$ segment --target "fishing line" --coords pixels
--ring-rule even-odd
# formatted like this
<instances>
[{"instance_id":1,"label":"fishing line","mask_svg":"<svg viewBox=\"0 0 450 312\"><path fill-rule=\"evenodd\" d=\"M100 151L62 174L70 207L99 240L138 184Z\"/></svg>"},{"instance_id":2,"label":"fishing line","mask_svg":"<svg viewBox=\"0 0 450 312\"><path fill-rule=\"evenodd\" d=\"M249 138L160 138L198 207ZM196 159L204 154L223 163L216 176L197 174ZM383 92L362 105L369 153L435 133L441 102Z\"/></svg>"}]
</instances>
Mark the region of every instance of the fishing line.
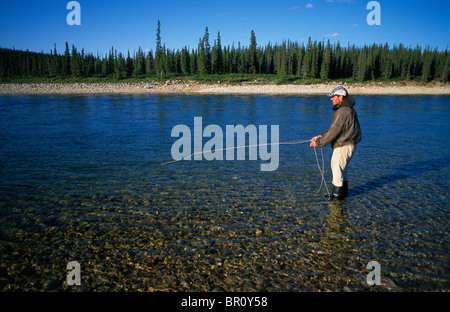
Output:
<instances>
[{"instance_id":1,"label":"fishing line","mask_svg":"<svg viewBox=\"0 0 450 312\"><path fill-rule=\"evenodd\" d=\"M242 148L262 146L277 145L286 145L301 144L311 142L311 140L298 140L296 141L292 141L272 143L257 144L225 148L219 149L215 149L214 152L223 151L231 149L237 149ZM324 175L324 160L323 151L321 148L322 167L320 166L318 156L316 151L316 147L314 147L314 150L316 161L321 178L321 184L316 194L320 191L323 185L325 186L327 193L330 199L330 194L328 189ZM187 157L180 159L166 162L160 164L165 165L169 164L183 160L188 159L197 154L202 154L205 152L201 151L202 152L195 152Z\"/></svg>"},{"instance_id":2,"label":"fishing line","mask_svg":"<svg viewBox=\"0 0 450 312\"><path fill-rule=\"evenodd\" d=\"M263 146L276 145L283 145L296 144L300 144L312 141L310 140L299 140L297 141L280 142L274 143L270 143L258 144L233 147L219 149L215 149L214 152L230 150L231 149L235 149L251 147ZM161 165L165 165L183 160L188 159L194 155L199 154L203 154L204 152L202 151L200 152L195 152L190 155L187 157L181 159L169 161L164 163L161 163Z\"/></svg>"},{"instance_id":3,"label":"fishing line","mask_svg":"<svg viewBox=\"0 0 450 312\"><path fill-rule=\"evenodd\" d=\"M321 184L316 194L321 190L323 184L324 185L325 185L326 190L329 198L331 198L327 185L324 175L324 170L325 166L324 165L324 160L323 151L321 148L322 165L322 169L320 166L316 150L316 147L314 147L314 151L316 160L318 167L320 173L322 178L321 180Z\"/></svg>"}]
</instances>

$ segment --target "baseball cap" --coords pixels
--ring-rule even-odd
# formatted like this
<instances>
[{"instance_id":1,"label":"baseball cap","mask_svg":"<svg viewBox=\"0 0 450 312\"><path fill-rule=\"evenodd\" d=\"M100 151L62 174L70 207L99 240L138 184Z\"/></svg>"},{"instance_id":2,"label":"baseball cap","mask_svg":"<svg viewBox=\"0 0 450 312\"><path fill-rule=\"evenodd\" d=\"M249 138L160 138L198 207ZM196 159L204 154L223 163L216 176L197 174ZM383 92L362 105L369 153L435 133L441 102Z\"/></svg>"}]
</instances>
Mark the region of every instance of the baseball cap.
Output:
<instances>
[{"instance_id":1,"label":"baseball cap","mask_svg":"<svg viewBox=\"0 0 450 312\"><path fill-rule=\"evenodd\" d=\"M331 97L336 95L340 95L347 96L348 94L348 92L344 87L340 86L335 88L331 91L332 92L328 94L328 97Z\"/></svg>"}]
</instances>

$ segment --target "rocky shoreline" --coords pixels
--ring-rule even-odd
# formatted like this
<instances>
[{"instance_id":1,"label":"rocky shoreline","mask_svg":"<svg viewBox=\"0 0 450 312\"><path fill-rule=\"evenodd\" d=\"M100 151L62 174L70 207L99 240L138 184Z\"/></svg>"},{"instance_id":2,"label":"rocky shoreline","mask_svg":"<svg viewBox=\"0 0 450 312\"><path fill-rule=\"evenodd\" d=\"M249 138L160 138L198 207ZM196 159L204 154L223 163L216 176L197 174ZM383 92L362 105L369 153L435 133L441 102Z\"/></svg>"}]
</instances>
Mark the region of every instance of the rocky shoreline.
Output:
<instances>
[{"instance_id":1,"label":"rocky shoreline","mask_svg":"<svg viewBox=\"0 0 450 312\"><path fill-rule=\"evenodd\" d=\"M220 84L203 84L193 81L176 81L156 82L128 83L38 83L16 84L0 84L0 94L4 95L31 94L175 94L179 93L186 94L267 94L316 95L327 94L332 89L338 85L337 83L330 83L302 85L287 85L244 83L238 85ZM412 84L405 84L393 82L392 83L350 84L342 84L348 89L350 94L373 95L450 95L450 83Z\"/></svg>"}]
</instances>

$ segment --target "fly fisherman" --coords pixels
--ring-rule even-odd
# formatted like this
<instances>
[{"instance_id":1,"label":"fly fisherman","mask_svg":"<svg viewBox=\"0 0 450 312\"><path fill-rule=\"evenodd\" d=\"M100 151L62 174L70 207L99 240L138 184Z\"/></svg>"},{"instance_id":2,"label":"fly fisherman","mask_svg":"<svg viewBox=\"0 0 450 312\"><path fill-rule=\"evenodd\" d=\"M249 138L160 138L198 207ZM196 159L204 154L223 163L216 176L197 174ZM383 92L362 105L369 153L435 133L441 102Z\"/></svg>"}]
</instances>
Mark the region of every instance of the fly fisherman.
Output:
<instances>
[{"instance_id":1,"label":"fly fisherman","mask_svg":"<svg viewBox=\"0 0 450 312\"><path fill-rule=\"evenodd\" d=\"M311 140L310 147L323 147L330 144L333 150L331 161L331 167L333 178L332 182L333 187L331 199L345 199L348 195L347 167L355 151L356 144L360 142L362 138L360 126L356 112L353 107L355 104L355 100L347 91L344 87L337 87L328 95L333 103L333 113L330 128Z\"/></svg>"}]
</instances>

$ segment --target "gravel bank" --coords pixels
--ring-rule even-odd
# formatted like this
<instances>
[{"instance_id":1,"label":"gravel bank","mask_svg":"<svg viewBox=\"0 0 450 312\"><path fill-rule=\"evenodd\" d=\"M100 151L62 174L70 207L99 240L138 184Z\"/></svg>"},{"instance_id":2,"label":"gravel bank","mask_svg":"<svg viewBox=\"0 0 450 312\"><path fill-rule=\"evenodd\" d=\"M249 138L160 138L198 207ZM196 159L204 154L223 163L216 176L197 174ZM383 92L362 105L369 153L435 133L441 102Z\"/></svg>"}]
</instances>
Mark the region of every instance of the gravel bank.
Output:
<instances>
[{"instance_id":1,"label":"gravel bank","mask_svg":"<svg viewBox=\"0 0 450 312\"><path fill-rule=\"evenodd\" d=\"M0 84L0 94L116 94L165 94L169 93L216 94L301 94L308 95L327 94L338 84L293 85L278 85L272 84L268 85L254 84L229 85L225 84L216 84L212 85L195 82L175 81L168 81L164 83L100 83L96 84L78 83L52 83L30 84ZM386 95L400 94L407 95L450 95L450 84L437 83L425 85L406 85L393 82L388 84L381 84L377 83L369 84L344 84L351 94Z\"/></svg>"}]
</instances>

